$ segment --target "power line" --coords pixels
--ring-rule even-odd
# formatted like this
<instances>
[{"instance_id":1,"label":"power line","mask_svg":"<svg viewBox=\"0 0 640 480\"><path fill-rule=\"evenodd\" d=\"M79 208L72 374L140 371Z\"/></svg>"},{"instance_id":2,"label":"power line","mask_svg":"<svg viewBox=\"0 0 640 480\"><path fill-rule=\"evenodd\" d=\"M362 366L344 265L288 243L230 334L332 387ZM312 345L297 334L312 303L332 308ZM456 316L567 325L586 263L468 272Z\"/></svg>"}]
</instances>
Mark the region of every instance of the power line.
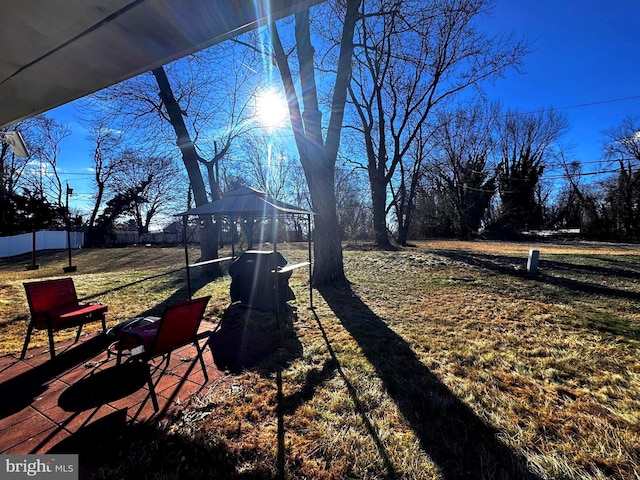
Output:
<instances>
[{"instance_id":1,"label":"power line","mask_svg":"<svg viewBox=\"0 0 640 480\"><path fill-rule=\"evenodd\" d=\"M588 172L572 173L568 176L574 177L591 176L595 175L599 175L611 173L615 173L620 171L620 169L612 169L608 170L604 170L592 172ZM566 178L568 175L551 175L549 176L543 176L539 178L542 180L559 179Z\"/></svg>"},{"instance_id":2,"label":"power line","mask_svg":"<svg viewBox=\"0 0 640 480\"><path fill-rule=\"evenodd\" d=\"M566 106L556 107L552 107L526 112L513 112L510 114L521 115L525 115L548 112L549 111L564 110L588 107L612 103L633 100L640 100L640 95L634 96L621 98L611 99L587 103Z\"/></svg>"}]
</instances>

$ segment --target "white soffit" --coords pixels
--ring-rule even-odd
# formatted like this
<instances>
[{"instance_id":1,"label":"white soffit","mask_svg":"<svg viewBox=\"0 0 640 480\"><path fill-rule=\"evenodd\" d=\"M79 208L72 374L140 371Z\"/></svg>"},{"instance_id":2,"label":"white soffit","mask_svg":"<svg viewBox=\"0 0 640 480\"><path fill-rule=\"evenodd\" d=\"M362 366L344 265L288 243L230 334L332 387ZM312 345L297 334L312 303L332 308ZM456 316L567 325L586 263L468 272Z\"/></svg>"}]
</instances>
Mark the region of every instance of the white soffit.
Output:
<instances>
[{"instance_id":1,"label":"white soffit","mask_svg":"<svg viewBox=\"0 0 640 480\"><path fill-rule=\"evenodd\" d=\"M0 0L0 127L48 110L167 63L237 35L316 4L322 0Z\"/></svg>"}]
</instances>

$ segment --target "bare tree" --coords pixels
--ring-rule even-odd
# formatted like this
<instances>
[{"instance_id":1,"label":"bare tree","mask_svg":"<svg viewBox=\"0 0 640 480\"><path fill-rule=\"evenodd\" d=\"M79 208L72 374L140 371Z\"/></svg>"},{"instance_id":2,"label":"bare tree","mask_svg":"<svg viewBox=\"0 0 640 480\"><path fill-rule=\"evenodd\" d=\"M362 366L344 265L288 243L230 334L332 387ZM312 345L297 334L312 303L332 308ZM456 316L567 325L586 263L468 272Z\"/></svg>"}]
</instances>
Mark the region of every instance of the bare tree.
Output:
<instances>
[{"instance_id":1,"label":"bare tree","mask_svg":"<svg viewBox=\"0 0 640 480\"><path fill-rule=\"evenodd\" d=\"M501 117L499 129L499 149L500 161L497 167L497 182L501 203L499 221L499 228L506 234L513 234L524 228L533 229L541 228L543 221L543 206L540 194L540 179L549 160L557 155L556 148L567 127L566 117L552 110L527 114L514 111L509 111Z\"/></svg>"},{"instance_id":2,"label":"bare tree","mask_svg":"<svg viewBox=\"0 0 640 480\"><path fill-rule=\"evenodd\" d=\"M121 159L107 188L114 196L119 192L124 191L131 186L142 186L137 189L139 196L131 202L130 211L139 234L148 233L152 221L162 216L169 218L177 209L177 200L184 197L186 187L180 170L172 158L144 151L127 148L121 155Z\"/></svg>"},{"instance_id":3,"label":"bare tree","mask_svg":"<svg viewBox=\"0 0 640 480\"><path fill-rule=\"evenodd\" d=\"M67 127L56 123L44 122L45 116L37 116L25 120L11 126L7 129L20 131L29 147L31 154L28 158L16 157L7 144L2 144L0 150L0 232L7 235L29 232L35 229L49 228L54 229L64 226L65 210L60 200L61 184L57 169L57 159L54 163L55 168L44 159L43 152L56 160L59 154L58 144L61 139L52 140ZM56 133L58 126L61 130ZM50 127L51 131L46 130Z\"/></svg>"},{"instance_id":4,"label":"bare tree","mask_svg":"<svg viewBox=\"0 0 640 480\"><path fill-rule=\"evenodd\" d=\"M615 215L616 222L615 231L619 234L627 236L637 236L640 232L640 122L633 118L625 118L620 125L605 132L604 148L607 161L607 167L617 170L617 177L605 183L606 197Z\"/></svg>"},{"instance_id":5,"label":"bare tree","mask_svg":"<svg viewBox=\"0 0 640 480\"><path fill-rule=\"evenodd\" d=\"M498 104L489 105L478 103L470 106L459 108L454 111L444 113L438 117L439 127L435 134L436 152L433 156L433 161L429 163L429 174L449 203L452 215L454 233L457 238L469 238L481 225L495 191L494 165L490 162L496 143L496 130L499 112Z\"/></svg>"},{"instance_id":6,"label":"bare tree","mask_svg":"<svg viewBox=\"0 0 640 480\"><path fill-rule=\"evenodd\" d=\"M19 186L23 180L23 176L28 168L29 158L16 156L8 144L1 142L0 145L0 198L3 202L7 197L17 193ZM29 129L29 124L34 123L27 120L13 125L5 129L0 130L3 132L11 130L21 131L27 143L31 144L30 135L26 133Z\"/></svg>"},{"instance_id":7,"label":"bare tree","mask_svg":"<svg viewBox=\"0 0 640 480\"><path fill-rule=\"evenodd\" d=\"M636 118L628 117L622 121L620 125L605 132L604 145L605 155L609 161L615 162L619 165L623 162L628 166L632 162L640 162L640 120ZM635 163L636 168L640 167L639 163Z\"/></svg>"},{"instance_id":8,"label":"bare tree","mask_svg":"<svg viewBox=\"0 0 640 480\"><path fill-rule=\"evenodd\" d=\"M205 185L199 166L200 162L204 163L204 159L197 152L184 120L184 114L174 95L163 67L158 67L152 72L158 84L160 98L169 118L169 121L175 132L178 146L182 154L182 158L188 174L190 185L194 195L196 206L200 206L208 203ZM200 218L203 226L201 232L201 256L203 260L212 260L218 258L218 245L219 231L216 225L209 216L205 216ZM222 273L218 264L213 264L206 268L211 276L218 276ZM219 188L214 188L211 192L211 202L219 199Z\"/></svg>"},{"instance_id":9,"label":"bare tree","mask_svg":"<svg viewBox=\"0 0 640 480\"><path fill-rule=\"evenodd\" d=\"M34 120L34 131L31 138L33 139L31 160L39 162L38 169L32 177L32 181L37 187L43 195L50 199L50 202L63 207L63 198L64 192L61 179L59 173L58 163L60 159L61 151L61 142L72 133L68 126L44 115L37 115Z\"/></svg>"},{"instance_id":10,"label":"bare tree","mask_svg":"<svg viewBox=\"0 0 640 480\"><path fill-rule=\"evenodd\" d=\"M88 223L88 239L90 244L96 242L94 228L99 212L103 202L107 185L113 177L123 159L122 150L119 145L121 138L120 132L115 131L99 123L94 123L90 127L89 139L94 142L93 163L93 171L95 186L94 203ZM103 241L101 239L97 239L99 244Z\"/></svg>"},{"instance_id":11,"label":"bare tree","mask_svg":"<svg viewBox=\"0 0 640 480\"><path fill-rule=\"evenodd\" d=\"M289 184L290 172L293 166L289 156L286 151L285 143L263 132L254 132L253 134L245 136L241 145L242 154L240 163L244 166L245 177L259 189L266 192L272 197L284 201Z\"/></svg>"},{"instance_id":12,"label":"bare tree","mask_svg":"<svg viewBox=\"0 0 640 480\"><path fill-rule=\"evenodd\" d=\"M421 147L408 156L416 141L426 145L420 136L430 135L429 128L436 127L435 122L429 120L435 111L457 94L488 79L499 77L509 68L518 66L527 51L527 46L508 37L487 37L477 30L474 20L487 9L487 0L447 0L435 2L420 0L409 1L380 0L364 4L366 9L357 30L356 64L354 68L354 80L349 91L365 142L368 175L370 184L376 242L382 248L390 248L386 225L387 195L390 184L395 181L395 193L405 199L415 196L422 170L411 163L421 161L421 156L415 154ZM401 208L397 209L398 214L405 216L413 206L394 199ZM398 169L402 170L402 175L396 176ZM398 219L403 224L406 217Z\"/></svg>"},{"instance_id":13,"label":"bare tree","mask_svg":"<svg viewBox=\"0 0 640 480\"><path fill-rule=\"evenodd\" d=\"M370 237L372 224L371 211L369 200L366 194L367 184L366 179L364 179L361 171L351 165L336 169L336 187L337 207L340 224L341 234L345 240L364 240Z\"/></svg>"},{"instance_id":14,"label":"bare tree","mask_svg":"<svg viewBox=\"0 0 640 480\"><path fill-rule=\"evenodd\" d=\"M7 143L0 142L0 232L3 234L12 234L20 232L22 228L19 220L18 203L23 196L20 191L21 185L24 185L23 176L28 167L28 157L17 157ZM13 130L24 131L25 122L11 126L6 130ZM2 128L2 132L7 131Z\"/></svg>"},{"instance_id":15,"label":"bare tree","mask_svg":"<svg viewBox=\"0 0 640 480\"><path fill-rule=\"evenodd\" d=\"M557 158L558 164L562 168L564 182L553 206L552 225L557 228L579 228L581 234L592 237L601 236L606 233L606 226L603 221L601 200L597 184L582 182L584 172L581 163L577 160L571 160L561 151Z\"/></svg>"},{"instance_id":16,"label":"bare tree","mask_svg":"<svg viewBox=\"0 0 640 480\"><path fill-rule=\"evenodd\" d=\"M144 197L142 192L152 180L151 178L143 179L138 185L128 185L113 197L106 202L106 207L96 220L95 231L95 239L100 241L100 243L109 244L117 221L123 216L134 213L135 205L145 201Z\"/></svg>"},{"instance_id":17,"label":"bare tree","mask_svg":"<svg viewBox=\"0 0 640 480\"><path fill-rule=\"evenodd\" d=\"M420 183L427 171L427 159L433 147L429 140L430 136L424 133L425 128L420 128L417 137L408 150L404 153L402 161L397 163L396 184L389 182L389 187L391 194L392 200L385 210L385 218L392 209L394 211L397 231L396 240L399 245L406 246L416 206L416 198ZM380 240L381 236L376 229L376 237L378 246L389 248L389 244L384 244L385 240L382 236L382 244Z\"/></svg>"},{"instance_id":18,"label":"bare tree","mask_svg":"<svg viewBox=\"0 0 640 480\"><path fill-rule=\"evenodd\" d=\"M311 41L309 10L295 14L295 38L300 86L300 96L296 88L289 58L283 46L281 37L275 23L270 25L270 29L274 58L279 70L285 89L294 136L307 182L315 216L314 261L313 285L319 286L341 281L345 279L334 183L336 162L339 148L348 86L351 76L351 67L353 48L353 35L361 0L346 0L341 16L344 20L340 42L340 50L333 88L330 116L325 139L322 129L322 115L319 108L318 93L315 76L314 51Z\"/></svg>"},{"instance_id":19,"label":"bare tree","mask_svg":"<svg viewBox=\"0 0 640 480\"><path fill-rule=\"evenodd\" d=\"M248 101L241 101L242 94L252 91L248 79L253 73L244 66L243 58L236 58L232 43L226 43L152 71L151 75L145 74L94 95L103 110L107 105L111 124L118 120L117 128L126 129L128 134L138 139L140 144L158 147L158 143L175 143L180 150L196 205L199 206L219 198L220 190L216 173L218 164L227 154L233 141L251 127ZM203 227L201 234L201 256L203 260L215 259L218 255L218 228L207 216L202 219ZM206 267L212 276L220 273L219 265Z\"/></svg>"}]
</instances>

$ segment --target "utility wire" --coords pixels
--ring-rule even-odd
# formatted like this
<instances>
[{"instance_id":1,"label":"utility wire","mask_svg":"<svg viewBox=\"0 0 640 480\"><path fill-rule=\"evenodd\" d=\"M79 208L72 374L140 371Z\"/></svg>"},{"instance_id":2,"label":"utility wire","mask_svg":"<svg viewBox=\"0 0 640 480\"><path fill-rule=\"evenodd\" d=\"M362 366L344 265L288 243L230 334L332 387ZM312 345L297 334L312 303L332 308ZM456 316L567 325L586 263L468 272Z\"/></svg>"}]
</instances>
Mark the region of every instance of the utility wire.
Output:
<instances>
[{"instance_id":1,"label":"utility wire","mask_svg":"<svg viewBox=\"0 0 640 480\"><path fill-rule=\"evenodd\" d=\"M604 170L592 172L588 172L572 173L569 175L572 177L576 177L589 176L606 174L611 173L615 173L621 171L618 169L613 169L609 170ZM559 179L566 178L566 175L551 175L549 176L543 176L539 178L542 180Z\"/></svg>"},{"instance_id":2,"label":"utility wire","mask_svg":"<svg viewBox=\"0 0 640 480\"><path fill-rule=\"evenodd\" d=\"M544 109L537 110L528 112L513 112L513 114L518 115L526 115L530 114L543 113L549 111L564 110L588 107L612 103L632 100L636 100L640 99L640 95L635 96L613 99L611 99L587 103L566 106L556 107L551 107Z\"/></svg>"}]
</instances>

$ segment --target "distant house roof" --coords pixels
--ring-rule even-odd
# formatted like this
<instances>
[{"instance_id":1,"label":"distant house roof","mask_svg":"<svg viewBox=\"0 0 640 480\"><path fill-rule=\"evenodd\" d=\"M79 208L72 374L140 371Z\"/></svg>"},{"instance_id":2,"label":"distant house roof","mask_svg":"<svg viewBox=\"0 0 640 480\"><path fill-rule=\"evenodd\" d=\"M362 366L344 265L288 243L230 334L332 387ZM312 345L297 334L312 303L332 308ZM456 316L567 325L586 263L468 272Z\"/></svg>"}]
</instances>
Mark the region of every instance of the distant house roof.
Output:
<instances>
[{"instance_id":1,"label":"distant house roof","mask_svg":"<svg viewBox=\"0 0 640 480\"><path fill-rule=\"evenodd\" d=\"M224 197L216 201L199 206L176 215L179 216L204 215L221 215L240 216L240 215L269 217L274 215L289 214L296 214L313 215L312 211L306 210L300 207L273 199L266 195L266 193L249 187L243 187L229 193Z\"/></svg>"}]
</instances>

